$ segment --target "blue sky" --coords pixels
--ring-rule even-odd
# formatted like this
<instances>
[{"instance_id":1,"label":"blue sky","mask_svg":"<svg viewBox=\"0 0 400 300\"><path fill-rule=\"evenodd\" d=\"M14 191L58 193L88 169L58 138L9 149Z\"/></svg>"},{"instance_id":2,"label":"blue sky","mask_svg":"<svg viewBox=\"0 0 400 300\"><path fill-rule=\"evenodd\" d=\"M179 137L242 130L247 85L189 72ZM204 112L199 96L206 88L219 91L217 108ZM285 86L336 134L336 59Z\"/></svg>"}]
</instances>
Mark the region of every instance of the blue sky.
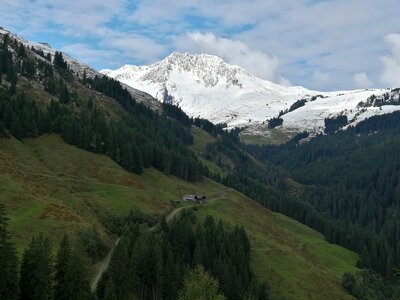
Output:
<instances>
[{"instance_id":1,"label":"blue sky","mask_svg":"<svg viewBox=\"0 0 400 300\"><path fill-rule=\"evenodd\" d=\"M60 49L98 69L119 67L125 64L149 64L161 59L174 51L216 54L230 63L240 65L256 75L274 82L304 86L311 89L324 90L400 86L400 20L398 16L400 2L396 0L330 0L325 1L311 0L283 0L279 1L261 0L219 0L168 0L141 1L119 0L0 0L0 25L30 40L48 42L54 47Z\"/></svg>"}]
</instances>

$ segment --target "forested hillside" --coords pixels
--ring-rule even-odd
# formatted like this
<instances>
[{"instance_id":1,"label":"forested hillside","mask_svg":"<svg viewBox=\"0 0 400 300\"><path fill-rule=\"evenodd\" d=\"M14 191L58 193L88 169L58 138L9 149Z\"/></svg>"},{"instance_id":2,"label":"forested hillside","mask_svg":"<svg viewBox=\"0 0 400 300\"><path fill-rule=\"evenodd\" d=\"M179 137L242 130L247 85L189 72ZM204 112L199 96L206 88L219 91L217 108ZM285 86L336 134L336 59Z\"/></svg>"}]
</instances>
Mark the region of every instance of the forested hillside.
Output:
<instances>
[{"instance_id":1,"label":"forested hillside","mask_svg":"<svg viewBox=\"0 0 400 300\"><path fill-rule=\"evenodd\" d=\"M278 166L287 171L288 175L303 185L295 195L296 202L304 208L300 213L287 212L287 214L324 233L329 240L354 250L361 254L359 266L370 268L388 278L392 277L395 266L400 264L400 222L398 217L400 213L400 141L398 135L400 131L400 114L396 112L391 114L372 117L347 130L317 137L299 146L298 139L281 146L250 146L246 148L257 157Z\"/></svg>"},{"instance_id":2,"label":"forested hillside","mask_svg":"<svg viewBox=\"0 0 400 300\"><path fill-rule=\"evenodd\" d=\"M44 133L60 133L64 140L83 149L99 153L104 153L128 170L140 174L143 167L153 167L167 173L192 181L200 180L205 170L185 146L192 143L192 137L189 129L180 123L154 112L142 104L136 103L133 98L118 82L105 77L89 79L84 76L81 83L77 82L60 53L56 53L52 66L46 59L41 60L34 57L34 53L27 51L24 46L5 35L1 43L1 59L0 74L8 83L0 88L0 113L3 117L0 127L0 131L3 136L11 135L17 138L35 137ZM84 96L81 85L85 85L111 97L125 109L126 114L113 118L108 116L106 111L100 109L93 100ZM49 95L49 100L38 99L32 100L26 94L30 87L17 86L17 74L29 80L28 85L37 85Z\"/></svg>"}]
</instances>

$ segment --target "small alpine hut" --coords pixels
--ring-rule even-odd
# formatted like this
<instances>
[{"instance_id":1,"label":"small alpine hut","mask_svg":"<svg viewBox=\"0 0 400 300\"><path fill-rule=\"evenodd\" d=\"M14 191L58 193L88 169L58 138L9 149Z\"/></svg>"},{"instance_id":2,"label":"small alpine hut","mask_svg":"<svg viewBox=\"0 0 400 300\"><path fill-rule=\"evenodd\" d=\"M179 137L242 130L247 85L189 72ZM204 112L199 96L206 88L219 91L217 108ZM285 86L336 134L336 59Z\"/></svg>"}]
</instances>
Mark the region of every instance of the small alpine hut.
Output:
<instances>
[{"instance_id":1,"label":"small alpine hut","mask_svg":"<svg viewBox=\"0 0 400 300\"><path fill-rule=\"evenodd\" d=\"M188 201L194 204L203 204L207 202L206 197L204 194L201 194L197 195L184 195L183 198L184 201Z\"/></svg>"}]
</instances>

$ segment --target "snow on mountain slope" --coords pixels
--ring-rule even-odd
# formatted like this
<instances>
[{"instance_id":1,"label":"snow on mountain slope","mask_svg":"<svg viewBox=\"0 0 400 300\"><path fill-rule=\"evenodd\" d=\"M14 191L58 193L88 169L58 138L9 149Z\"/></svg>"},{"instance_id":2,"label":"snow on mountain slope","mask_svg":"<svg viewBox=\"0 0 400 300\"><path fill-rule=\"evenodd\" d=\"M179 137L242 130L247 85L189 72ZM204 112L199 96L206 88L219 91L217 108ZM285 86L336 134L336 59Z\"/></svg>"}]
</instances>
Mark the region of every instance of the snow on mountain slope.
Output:
<instances>
[{"instance_id":1,"label":"snow on mountain slope","mask_svg":"<svg viewBox=\"0 0 400 300\"><path fill-rule=\"evenodd\" d=\"M259 121L264 120L272 115L276 115L285 107L286 103L291 103L303 95L312 93L302 87L287 87L268 82L253 76L240 67L228 65L221 59L215 56L207 55L196 55L173 53L165 59L150 66L136 66L126 65L116 71L102 70L101 72L126 84L149 93L162 102L168 102L180 106L185 112L194 117L200 116L216 123L225 122L232 126L242 125L249 123L249 119Z\"/></svg>"},{"instance_id":2,"label":"snow on mountain slope","mask_svg":"<svg viewBox=\"0 0 400 300\"><path fill-rule=\"evenodd\" d=\"M366 102L369 97L383 95L388 90L364 90L329 92L322 92L312 91L302 87L289 87L276 84L256 77L240 67L227 64L219 57L203 54L197 55L173 53L165 59L148 66L140 66L126 65L116 70L102 70L101 73L118 80L130 86L147 92L162 102L167 102L180 106L189 116L206 118L215 123L227 123L229 127L238 126L247 127L247 131L260 131L267 130L268 120L278 117L282 113L283 124L279 127L284 130L297 131L305 130L313 132L322 132L324 128L324 118L333 118L339 115L347 115L349 122L357 122L373 115L400 109L400 105L382 108L370 106L366 107L358 104ZM305 105L291 111L291 105L302 98Z\"/></svg>"}]
</instances>

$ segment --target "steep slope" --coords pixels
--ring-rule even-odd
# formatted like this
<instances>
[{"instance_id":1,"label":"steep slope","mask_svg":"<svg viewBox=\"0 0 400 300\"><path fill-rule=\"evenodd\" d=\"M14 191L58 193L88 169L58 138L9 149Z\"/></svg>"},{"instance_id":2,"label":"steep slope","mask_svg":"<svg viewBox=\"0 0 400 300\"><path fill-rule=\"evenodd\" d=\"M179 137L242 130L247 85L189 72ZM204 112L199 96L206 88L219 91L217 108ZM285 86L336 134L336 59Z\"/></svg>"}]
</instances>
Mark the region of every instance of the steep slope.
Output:
<instances>
[{"instance_id":1,"label":"steep slope","mask_svg":"<svg viewBox=\"0 0 400 300\"><path fill-rule=\"evenodd\" d=\"M19 250L23 249L34 234L44 233L52 237L55 242L62 237L64 231L76 237L86 229L95 228L105 240L110 239L110 233L104 226L108 218L112 219L127 215L130 210L140 211L148 215L165 213L172 208L171 201L180 198L182 194L202 191L206 188L211 194L215 189L207 182L194 185L173 177L165 176L161 173L151 169L146 171L142 176L127 172L106 156L90 153L68 145L58 135L45 135L38 138L20 141L13 139L0 139L0 202L5 205L10 214L12 231Z\"/></svg>"},{"instance_id":2,"label":"steep slope","mask_svg":"<svg viewBox=\"0 0 400 300\"><path fill-rule=\"evenodd\" d=\"M366 90L323 92L312 91L301 87L289 87L280 85L255 77L240 67L227 64L222 59L215 56L203 54L199 55L173 53L165 59L148 66L140 66L126 65L116 70L104 70L100 72L130 86L144 91L152 95L160 101L174 104L178 106L190 116L206 118L215 123L227 123L229 127L242 126L247 127L244 133L250 135L261 135L267 138L271 133L270 119L281 117L283 123L277 128L291 136L296 133L304 130L316 133L324 131L325 126L324 122L325 118L334 118L340 115L347 115L347 124L354 124L372 115L385 113L400 109L400 106L384 103L381 108L365 105L371 96L382 97L389 90Z\"/></svg>"},{"instance_id":3,"label":"steep slope","mask_svg":"<svg viewBox=\"0 0 400 300\"><path fill-rule=\"evenodd\" d=\"M53 61L57 49L51 47L48 43L44 42L35 42L29 41L7 30L0 27L0 37L7 35L17 42L22 43L26 47L30 49L34 49L36 53L42 52L45 56L49 55L49 59ZM82 78L84 75L90 78L101 75L98 71L84 63L75 59L67 54L62 52L63 57L67 63L70 70L74 73L79 77ZM155 110L161 109L160 103L157 101L150 95L140 90L138 90L126 85L124 86L138 102L143 103ZM45 58L40 55L36 55L36 58L40 60L45 60Z\"/></svg>"}]
</instances>

